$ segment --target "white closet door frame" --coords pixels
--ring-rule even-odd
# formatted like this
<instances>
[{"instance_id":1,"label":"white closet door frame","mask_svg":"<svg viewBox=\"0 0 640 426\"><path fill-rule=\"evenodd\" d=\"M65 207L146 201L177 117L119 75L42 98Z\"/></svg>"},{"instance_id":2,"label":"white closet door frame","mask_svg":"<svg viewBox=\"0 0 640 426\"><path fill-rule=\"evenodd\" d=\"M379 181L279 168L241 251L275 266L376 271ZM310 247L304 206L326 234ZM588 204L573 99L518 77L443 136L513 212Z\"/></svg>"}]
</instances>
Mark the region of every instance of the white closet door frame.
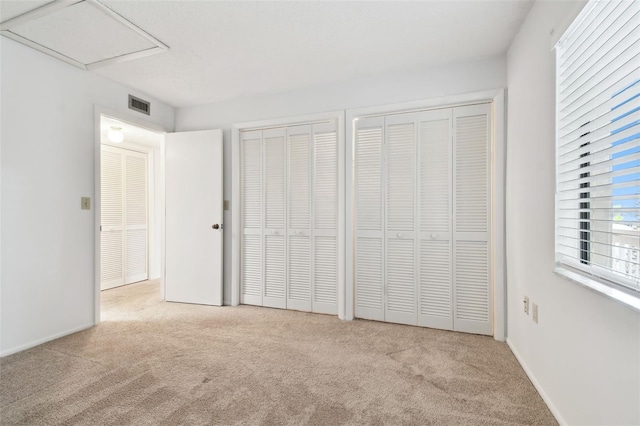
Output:
<instances>
[{"instance_id":1,"label":"white closet door frame","mask_svg":"<svg viewBox=\"0 0 640 426\"><path fill-rule=\"evenodd\" d=\"M345 228L346 224L345 211L345 164L344 111L322 113L234 124L231 131L232 141L232 186L231 209L231 261L232 265L231 272L231 304L235 306L241 303L240 279L241 275L241 240L242 234L241 223L241 182L240 169L241 155L240 148L241 132L246 132L252 130L278 128L306 124L318 125L332 121L337 121L338 153L338 288L338 315L340 319L345 319L345 300L347 296L345 290Z\"/></svg>"},{"instance_id":2,"label":"white closet door frame","mask_svg":"<svg viewBox=\"0 0 640 426\"><path fill-rule=\"evenodd\" d=\"M344 315L343 319L350 320L354 318L355 273L354 262L355 245L354 237L355 233L353 188L355 125L356 121L369 117L382 116L395 113L415 112L485 103L491 103L492 114L491 165L491 246L490 251L492 277L493 335L496 340L504 341L506 334L506 298L505 275L505 176L506 121L505 117L506 89L496 89L429 99L419 101L346 110L345 124L346 128L346 195L346 236L346 272Z\"/></svg>"}]
</instances>

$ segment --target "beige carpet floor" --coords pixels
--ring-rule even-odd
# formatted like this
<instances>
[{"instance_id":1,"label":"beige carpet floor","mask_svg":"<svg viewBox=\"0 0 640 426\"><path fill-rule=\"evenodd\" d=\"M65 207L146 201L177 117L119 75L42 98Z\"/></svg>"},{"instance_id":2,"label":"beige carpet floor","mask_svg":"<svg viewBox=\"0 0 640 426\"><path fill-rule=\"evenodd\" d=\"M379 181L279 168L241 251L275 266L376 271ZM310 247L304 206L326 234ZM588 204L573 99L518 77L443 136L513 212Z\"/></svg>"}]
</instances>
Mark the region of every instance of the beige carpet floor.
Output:
<instances>
[{"instance_id":1,"label":"beige carpet floor","mask_svg":"<svg viewBox=\"0 0 640 426\"><path fill-rule=\"evenodd\" d=\"M317 425L361 424L380 425L485 425L556 424L555 420L506 345L488 337L360 320L344 322L330 316L247 306L222 308L161 302L158 282L146 282L103 292L103 322L96 327L42 345L0 360L0 423L6 425L202 425L210 424Z\"/></svg>"}]
</instances>

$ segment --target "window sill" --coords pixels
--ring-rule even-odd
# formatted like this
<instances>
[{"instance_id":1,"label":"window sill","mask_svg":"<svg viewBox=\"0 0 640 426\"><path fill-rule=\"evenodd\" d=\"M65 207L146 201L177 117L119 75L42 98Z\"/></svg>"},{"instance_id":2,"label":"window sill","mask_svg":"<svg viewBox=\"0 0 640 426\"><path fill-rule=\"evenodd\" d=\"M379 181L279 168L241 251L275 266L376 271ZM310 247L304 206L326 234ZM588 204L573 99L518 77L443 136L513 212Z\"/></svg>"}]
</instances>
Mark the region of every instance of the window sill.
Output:
<instances>
[{"instance_id":1,"label":"window sill","mask_svg":"<svg viewBox=\"0 0 640 426\"><path fill-rule=\"evenodd\" d=\"M617 289L603 283L590 276L587 276L560 265L556 265L554 272L558 275L570 280L599 293L637 312L640 312L640 295L634 295Z\"/></svg>"}]
</instances>

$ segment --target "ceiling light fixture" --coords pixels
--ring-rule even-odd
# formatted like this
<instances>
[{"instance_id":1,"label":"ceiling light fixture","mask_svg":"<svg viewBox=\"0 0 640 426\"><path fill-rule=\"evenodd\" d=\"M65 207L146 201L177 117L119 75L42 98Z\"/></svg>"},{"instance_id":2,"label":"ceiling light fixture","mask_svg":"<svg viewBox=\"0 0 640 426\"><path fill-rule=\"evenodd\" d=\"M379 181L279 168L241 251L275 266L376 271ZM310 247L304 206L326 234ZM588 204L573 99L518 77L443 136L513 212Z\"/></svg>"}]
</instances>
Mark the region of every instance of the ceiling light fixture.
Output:
<instances>
[{"instance_id":1,"label":"ceiling light fixture","mask_svg":"<svg viewBox=\"0 0 640 426\"><path fill-rule=\"evenodd\" d=\"M122 128L118 127L111 126L111 130L109 130L107 134L107 138L112 142L115 143L119 143L123 142L124 138L124 135L122 131Z\"/></svg>"}]
</instances>

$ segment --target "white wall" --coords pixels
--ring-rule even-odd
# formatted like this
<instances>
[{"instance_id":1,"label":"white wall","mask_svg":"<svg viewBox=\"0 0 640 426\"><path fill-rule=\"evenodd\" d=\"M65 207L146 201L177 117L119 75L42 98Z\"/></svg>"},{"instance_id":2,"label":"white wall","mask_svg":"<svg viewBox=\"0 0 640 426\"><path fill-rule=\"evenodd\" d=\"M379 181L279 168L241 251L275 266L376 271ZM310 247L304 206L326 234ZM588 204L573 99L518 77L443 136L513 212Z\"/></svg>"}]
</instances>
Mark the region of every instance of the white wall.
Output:
<instances>
[{"instance_id":1,"label":"white wall","mask_svg":"<svg viewBox=\"0 0 640 426\"><path fill-rule=\"evenodd\" d=\"M94 74L80 70L8 39L0 37L2 76L1 111L1 128L2 260L1 278L2 292L0 320L0 354L5 355L94 324L94 154L95 140L94 105L98 104L126 115L134 114L127 109L127 93L149 99L144 95L110 82ZM152 102L152 116L144 119L172 130L174 113L172 108L150 98ZM80 210L80 196L92 196L92 211Z\"/></svg>"},{"instance_id":2,"label":"white wall","mask_svg":"<svg viewBox=\"0 0 640 426\"><path fill-rule=\"evenodd\" d=\"M507 204L506 208L507 230L508 341L562 423L574 425L640 425L640 314L600 295L554 274L554 165L555 131L554 116L555 66L552 37L557 37L563 23L573 18L580 7L573 2L556 2L538 1L534 5L508 53L508 90ZM539 305L539 324L534 324L530 316L524 314L522 301L524 294Z\"/></svg>"},{"instance_id":3,"label":"white wall","mask_svg":"<svg viewBox=\"0 0 640 426\"><path fill-rule=\"evenodd\" d=\"M231 200L231 144L230 127L234 123L286 117L434 98L491 89L506 87L506 58L501 56L488 59L402 73L397 73L381 76L367 76L355 80L280 94L242 98L230 102L178 109L176 113L176 131L185 131L221 128L224 132L224 200ZM231 255L226 255L224 261L224 304L231 304ZM231 253L231 232L225 232L224 249L226 254ZM231 230L231 212L225 211L225 230Z\"/></svg>"}]
</instances>

